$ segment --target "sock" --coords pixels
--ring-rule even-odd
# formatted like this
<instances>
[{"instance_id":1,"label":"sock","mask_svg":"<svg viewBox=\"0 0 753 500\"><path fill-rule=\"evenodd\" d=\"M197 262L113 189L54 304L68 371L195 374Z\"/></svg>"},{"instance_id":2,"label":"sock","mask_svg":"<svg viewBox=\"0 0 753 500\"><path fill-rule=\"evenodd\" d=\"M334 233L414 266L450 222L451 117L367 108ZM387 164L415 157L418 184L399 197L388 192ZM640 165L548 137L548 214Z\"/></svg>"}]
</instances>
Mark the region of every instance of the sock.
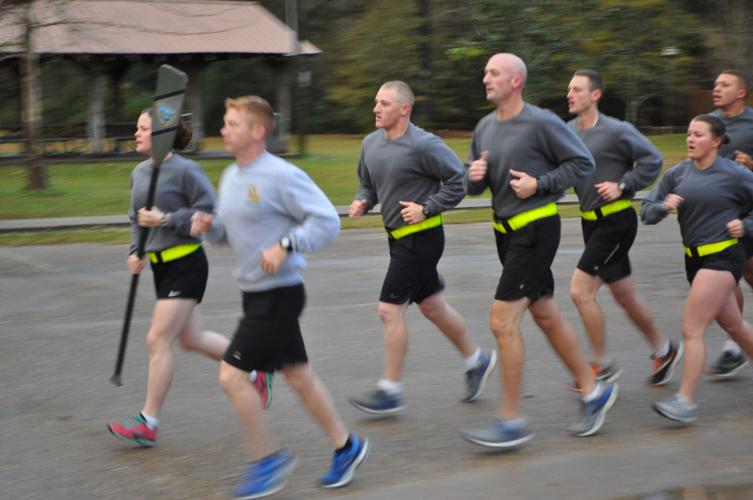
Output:
<instances>
[{"instance_id":1,"label":"sock","mask_svg":"<svg viewBox=\"0 0 753 500\"><path fill-rule=\"evenodd\" d=\"M691 404L692 402L679 394L680 393L676 393L675 395L677 399L687 404Z\"/></svg>"},{"instance_id":2,"label":"sock","mask_svg":"<svg viewBox=\"0 0 753 500\"><path fill-rule=\"evenodd\" d=\"M144 420L148 428L153 429L154 429L158 428L160 424L158 419L155 418L146 414L142 411L140 413L141 416Z\"/></svg>"},{"instance_id":3,"label":"sock","mask_svg":"<svg viewBox=\"0 0 753 500\"><path fill-rule=\"evenodd\" d=\"M257 380L258 374L256 370L254 370L250 372L249 377L249 381L253 383L254 382Z\"/></svg>"},{"instance_id":4,"label":"sock","mask_svg":"<svg viewBox=\"0 0 753 500\"><path fill-rule=\"evenodd\" d=\"M469 357L465 358L463 363L466 371L470 370L476 367L479 363L480 356L481 352L481 348L477 347L473 354Z\"/></svg>"},{"instance_id":5,"label":"sock","mask_svg":"<svg viewBox=\"0 0 753 500\"><path fill-rule=\"evenodd\" d=\"M402 392L402 386L401 382L397 382L384 379L380 379L377 384L377 387L385 392L391 396L399 396Z\"/></svg>"},{"instance_id":6,"label":"sock","mask_svg":"<svg viewBox=\"0 0 753 500\"><path fill-rule=\"evenodd\" d=\"M729 352L737 356L741 355L742 353L740 346L734 341L729 339L725 341L724 347L724 351Z\"/></svg>"},{"instance_id":7,"label":"sock","mask_svg":"<svg viewBox=\"0 0 753 500\"><path fill-rule=\"evenodd\" d=\"M337 452L341 452L350 449L353 443L352 442L351 435L349 434L346 442L342 447L335 450Z\"/></svg>"},{"instance_id":8,"label":"sock","mask_svg":"<svg viewBox=\"0 0 753 500\"><path fill-rule=\"evenodd\" d=\"M661 349L657 351L654 353L654 357L657 359L667 356L670 350L670 344L669 340L666 340Z\"/></svg>"},{"instance_id":9,"label":"sock","mask_svg":"<svg viewBox=\"0 0 753 500\"><path fill-rule=\"evenodd\" d=\"M602 383L601 382L597 382L596 386L592 392L582 397L582 401L587 403L592 401L596 399L601 393L603 389L602 387Z\"/></svg>"}]
</instances>

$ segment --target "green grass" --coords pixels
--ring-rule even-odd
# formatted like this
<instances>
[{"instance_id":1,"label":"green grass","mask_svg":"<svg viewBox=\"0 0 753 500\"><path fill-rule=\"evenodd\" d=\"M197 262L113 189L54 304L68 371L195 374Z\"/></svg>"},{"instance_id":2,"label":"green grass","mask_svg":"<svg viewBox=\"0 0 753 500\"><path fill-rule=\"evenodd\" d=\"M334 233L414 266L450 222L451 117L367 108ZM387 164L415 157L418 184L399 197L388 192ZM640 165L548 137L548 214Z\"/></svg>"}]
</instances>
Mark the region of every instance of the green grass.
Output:
<instances>
[{"instance_id":1,"label":"green grass","mask_svg":"<svg viewBox=\"0 0 753 500\"><path fill-rule=\"evenodd\" d=\"M54 163L47 166L51 188L44 191L26 191L26 170L20 165L0 166L4 181L0 185L0 219L11 219L126 214L130 198L129 177L137 160L131 159L126 161L111 161L99 163ZM325 192L336 205L348 205L357 189L356 169L362 136L348 135L315 135L308 138L308 150L305 158L292 157L291 161L304 169ZM128 242L128 232L110 229L93 231L85 230L0 234L0 245L21 245L39 243L88 242L93 241L123 243ZM683 134L650 137L665 156L665 168L682 160L685 155L685 140ZM489 210L455 210L446 215L447 223L479 222L489 220ZM199 161L215 187L223 170L231 160L227 159L203 159ZM453 135L445 140L464 162L469 152L470 133ZM366 217L358 221L343 220L343 227L381 227L380 217ZM217 138L209 138L206 149L221 149L221 141ZM570 212L570 207L564 207L562 216L573 216L577 211Z\"/></svg>"}]
</instances>

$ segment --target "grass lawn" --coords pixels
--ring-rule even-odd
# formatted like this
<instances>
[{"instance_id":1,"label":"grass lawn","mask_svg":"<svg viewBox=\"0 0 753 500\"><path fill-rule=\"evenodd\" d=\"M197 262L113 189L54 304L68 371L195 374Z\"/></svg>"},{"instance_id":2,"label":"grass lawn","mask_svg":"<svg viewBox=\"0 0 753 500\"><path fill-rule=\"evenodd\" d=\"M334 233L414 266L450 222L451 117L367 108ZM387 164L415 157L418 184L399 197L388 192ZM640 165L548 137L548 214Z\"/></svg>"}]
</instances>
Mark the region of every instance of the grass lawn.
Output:
<instances>
[{"instance_id":1,"label":"grass lawn","mask_svg":"<svg viewBox=\"0 0 753 500\"><path fill-rule=\"evenodd\" d=\"M126 213L130 197L129 179L137 160L111 161L97 163L54 163L47 166L51 188L40 192L31 192L24 189L27 177L22 165L0 165L4 180L0 185L0 219L110 215ZM357 189L356 169L362 135L313 135L308 138L308 150L305 158L293 157L289 160L303 168L324 191L336 205L348 205ZM685 152L684 134L651 137L665 157L665 168L683 159ZM44 239L58 242L66 234L74 235L79 231L47 233L46 239L37 233L38 238L31 234L26 237L19 235L0 235L0 244L23 244ZM201 159L200 163L216 187L223 170L231 160L227 159ZM488 220L488 210L468 210L449 213L446 221L450 223ZM470 134L465 137L454 135L445 141L464 161L468 155ZM379 217L367 218L359 222L343 221L343 227L366 227L370 225L380 226ZM222 148L220 138L209 138L204 149L215 150ZM118 241L122 238L118 231L108 231L101 234L104 240ZM86 239L91 230L86 230L78 237Z\"/></svg>"}]
</instances>

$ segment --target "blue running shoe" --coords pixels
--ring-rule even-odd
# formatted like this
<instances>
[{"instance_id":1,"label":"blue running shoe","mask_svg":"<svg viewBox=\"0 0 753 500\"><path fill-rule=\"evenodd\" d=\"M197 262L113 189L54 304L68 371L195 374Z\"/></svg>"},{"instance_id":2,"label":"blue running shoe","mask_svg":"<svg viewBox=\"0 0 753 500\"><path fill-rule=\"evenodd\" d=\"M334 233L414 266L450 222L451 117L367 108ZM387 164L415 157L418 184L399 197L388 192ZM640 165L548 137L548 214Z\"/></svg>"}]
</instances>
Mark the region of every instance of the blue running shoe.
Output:
<instances>
[{"instance_id":1,"label":"blue running shoe","mask_svg":"<svg viewBox=\"0 0 753 500\"><path fill-rule=\"evenodd\" d=\"M585 402L581 401L582 406L581 417L579 421L570 429L573 434L580 437L585 437L595 434L603 425L606 414L615 403L618 393L619 386L615 383L604 384L604 386L600 395L596 397L593 401Z\"/></svg>"},{"instance_id":2,"label":"blue running shoe","mask_svg":"<svg viewBox=\"0 0 753 500\"><path fill-rule=\"evenodd\" d=\"M331 467L327 474L320 478L320 485L325 488L338 488L346 485L350 482L357 467L366 461L370 448L368 440L355 434L350 434L351 446L344 450L335 452L332 460Z\"/></svg>"},{"instance_id":3,"label":"blue running shoe","mask_svg":"<svg viewBox=\"0 0 753 500\"><path fill-rule=\"evenodd\" d=\"M488 379L496 366L497 360L497 354L495 350L485 349L480 352L479 364L474 368L466 372L466 402L473 402L479 397L484 390Z\"/></svg>"},{"instance_id":4,"label":"blue running shoe","mask_svg":"<svg viewBox=\"0 0 753 500\"><path fill-rule=\"evenodd\" d=\"M388 415L396 413L403 410L404 406L399 396L388 395L383 389L378 389L373 392L361 398L353 398L349 399L350 403L357 408L367 413L378 415Z\"/></svg>"},{"instance_id":5,"label":"blue running shoe","mask_svg":"<svg viewBox=\"0 0 753 500\"><path fill-rule=\"evenodd\" d=\"M271 495L281 490L285 485L291 473L297 462L297 457L287 450L279 450L273 454L263 458L258 461L251 464L240 485L233 491L237 499L253 499L260 498Z\"/></svg>"},{"instance_id":6,"label":"blue running shoe","mask_svg":"<svg viewBox=\"0 0 753 500\"><path fill-rule=\"evenodd\" d=\"M504 421L496 419L490 426L483 428L461 430L462 437L471 442L486 447L497 449L512 449L521 446L532 439L534 434L530 432L526 424L522 419L514 421Z\"/></svg>"}]
</instances>

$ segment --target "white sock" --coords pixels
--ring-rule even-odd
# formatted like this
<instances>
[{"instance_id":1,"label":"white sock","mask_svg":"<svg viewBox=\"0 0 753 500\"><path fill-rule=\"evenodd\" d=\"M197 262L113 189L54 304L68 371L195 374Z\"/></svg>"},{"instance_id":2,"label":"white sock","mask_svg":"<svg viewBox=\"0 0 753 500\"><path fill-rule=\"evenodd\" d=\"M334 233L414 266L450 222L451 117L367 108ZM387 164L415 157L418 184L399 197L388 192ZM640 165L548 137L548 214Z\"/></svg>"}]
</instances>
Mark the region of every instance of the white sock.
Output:
<instances>
[{"instance_id":1,"label":"white sock","mask_svg":"<svg viewBox=\"0 0 753 500\"><path fill-rule=\"evenodd\" d=\"M592 401L596 399L601 393L603 389L602 388L602 382L597 382L596 386L592 392L582 397L582 401L587 403Z\"/></svg>"},{"instance_id":2,"label":"white sock","mask_svg":"<svg viewBox=\"0 0 753 500\"><path fill-rule=\"evenodd\" d=\"M380 379L377 384L377 387L385 392L391 396L399 396L402 392L402 383L388 380L384 379Z\"/></svg>"},{"instance_id":3,"label":"white sock","mask_svg":"<svg viewBox=\"0 0 753 500\"><path fill-rule=\"evenodd\" d=\"M155 418L141 411L140 413L141 415L144 419L146 424L150 429L154 429L158 428L160 424L158 419Z\"/></svg>"},{"instance_id":4,"label":"white sock","mask_svg":"<svg viewBox=\"0 0 753 500\"><path fill-rule=\"evenodd\" d=\"M726 351L731 353L737 356L741 355L742 353L740 346L734 341L730 339L729 339L725 341L724 347L724 351Z\"/></svg>"},{"instance_id":5,"label":"white sock","mask_svg":"<svg viewBox=\"0 0 753 500\"><path fill-rule=\"evenodd\" d=\"M668 339L667 339L664 344L662 348L658 351L654 353L654 357L658 359L667 356L670 350L670 343Z\"/></svg>"},{"instance_id":6,"label":"white sock","mask_svg":"<svg viewBox=\"0 0 753 500\"><path fill-rule=\"evenodd\" d=\"M463 363L466 371L470 370L474 368L478 365L481 352L481 348L477 347L473 354L469 357L465 358Z\"/></svg>"}]
</instances>

